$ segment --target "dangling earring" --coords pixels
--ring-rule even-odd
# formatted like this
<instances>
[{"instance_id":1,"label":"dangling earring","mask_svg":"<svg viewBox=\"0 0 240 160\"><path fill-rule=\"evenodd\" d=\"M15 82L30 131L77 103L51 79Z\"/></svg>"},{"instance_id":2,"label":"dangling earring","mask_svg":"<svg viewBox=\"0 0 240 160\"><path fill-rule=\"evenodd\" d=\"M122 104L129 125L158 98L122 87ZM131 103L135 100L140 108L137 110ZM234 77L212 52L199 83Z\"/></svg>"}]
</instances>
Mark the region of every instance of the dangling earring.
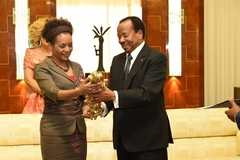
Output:
<instances>
[{"instance_id":1,"label":"dangling earring","mask_svg":"<svg viewBox=\"0 0 240 160\"><path fill-rule=\"evenodd\" d=\"M34 46L33 45L34 48L41 47L41 41L39 40L37 44Z\"/></svg>"}]
</instances>

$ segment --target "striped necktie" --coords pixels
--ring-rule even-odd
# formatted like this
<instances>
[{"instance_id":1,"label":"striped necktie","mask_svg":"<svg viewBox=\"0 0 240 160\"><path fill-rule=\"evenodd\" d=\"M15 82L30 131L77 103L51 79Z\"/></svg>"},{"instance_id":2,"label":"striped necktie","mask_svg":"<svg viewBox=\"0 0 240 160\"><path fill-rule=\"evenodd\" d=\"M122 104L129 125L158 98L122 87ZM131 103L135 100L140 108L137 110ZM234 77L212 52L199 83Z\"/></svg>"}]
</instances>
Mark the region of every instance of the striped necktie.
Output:
<instances>
[{"instance_id":1,"label":"striped necktie","mask_svg":"<svg viewBox=\"0 0 240 160\"><path fill-rule=\"evenodd\" d=\"M124 82L127 78L127 74L128 75L131 63L132 58L131 54L128 54L127 61L124 71Z\"/></svg>"}]
</instances>

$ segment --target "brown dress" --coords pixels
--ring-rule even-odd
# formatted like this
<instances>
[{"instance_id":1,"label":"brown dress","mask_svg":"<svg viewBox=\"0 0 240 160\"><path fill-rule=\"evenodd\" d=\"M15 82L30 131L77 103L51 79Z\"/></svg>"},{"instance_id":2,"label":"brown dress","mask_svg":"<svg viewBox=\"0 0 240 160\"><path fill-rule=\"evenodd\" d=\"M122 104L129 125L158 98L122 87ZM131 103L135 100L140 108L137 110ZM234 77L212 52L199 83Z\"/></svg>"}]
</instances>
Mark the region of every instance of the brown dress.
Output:
<instances>
[{"instance_id":1,"label":"brown dress","mask_svg":"<svg viewBox=\"0 0 240 160\"><path fill-rule=\"evenodd\" d=\"M41 141L40 139L42 156L43 160L86 160L87 147L86 132L86 126L84 118L82 116L82 106L84 106L84 96L74 97L70 99L66 100L58 100L57 95L60 90L67 90L74 89L79 86L81 80L84 76L82 68L78 63L71 61L68 62L73 70L73 77L69 77L65 72L58 67L51 61L49 57L46 57L43 63L36 64L34 69L35 77L42 92L45 104L44 109L40 123Z\"/></svg>"}]
</instances>

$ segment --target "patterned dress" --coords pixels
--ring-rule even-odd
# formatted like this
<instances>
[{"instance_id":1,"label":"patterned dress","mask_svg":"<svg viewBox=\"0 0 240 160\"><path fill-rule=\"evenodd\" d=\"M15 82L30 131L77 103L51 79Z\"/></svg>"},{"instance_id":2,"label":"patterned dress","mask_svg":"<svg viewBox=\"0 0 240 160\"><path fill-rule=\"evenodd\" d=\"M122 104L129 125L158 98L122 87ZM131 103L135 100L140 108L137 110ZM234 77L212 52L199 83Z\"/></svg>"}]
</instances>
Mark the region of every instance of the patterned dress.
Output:
<instances>
[{"instance_id":1,"label":"patterned dress","mask_svg":"<svg viewBox=\"0 0 240 160\"><path fill-rule=\"evenodd\" d=\"M27 101L22 113L27 113L31 114L33 113L40 114L43 112L44 106L44 101L42 95L39 94L35 92L29 87L28 88L26 96ZM38 54L33 50L28 48L26 51L24 59L24 69L28 68L33 69L34 69L35 65L36 64L44 61L45 57L42 56Z\"/></svg>"}]
</instances>

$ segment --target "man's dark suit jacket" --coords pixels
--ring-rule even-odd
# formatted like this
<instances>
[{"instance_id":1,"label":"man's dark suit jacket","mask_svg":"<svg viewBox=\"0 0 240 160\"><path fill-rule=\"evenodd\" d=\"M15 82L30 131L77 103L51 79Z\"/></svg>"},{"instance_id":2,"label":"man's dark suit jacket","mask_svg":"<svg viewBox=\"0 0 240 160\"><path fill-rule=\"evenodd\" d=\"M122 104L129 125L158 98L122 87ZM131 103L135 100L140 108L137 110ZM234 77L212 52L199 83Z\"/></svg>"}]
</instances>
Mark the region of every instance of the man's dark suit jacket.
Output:
<instances>
[{"instance_id":1,"label":"man's dark suit jacket","mask_svg":"<svg viewBox=\"0 0 240 160\"><path fill-rule=\"evenodd\" d=\"M113 138L114 148L117 148L119 136L120 134L123 145L127 151L136 152L169 147L168 144L173 142L168 117L165 108L163 88L166 80L166 64L167 60L165 55L151 48L146 43L136 58L133 64L127 79L123 88L122 87L124 66L126 59L126 53L122 53L114 57L112 63L110 71L110 79L108 87L112 90L116 90L118 92L119 100L119 108L114 109L113 119ZM105 102L109 112L114 106L112 100L111 102Z\"/></svg>"},{"instance_id":2,"label":"man's dark suit jacket","mask_svg":"<svg viewBox=\"0 0 240 160\"><path fill-rule=\"evenodd\" d=\"M235 120L239 129L240 129L240 112L238 112L235 117Z\"/></svg>"}]
</instances>

